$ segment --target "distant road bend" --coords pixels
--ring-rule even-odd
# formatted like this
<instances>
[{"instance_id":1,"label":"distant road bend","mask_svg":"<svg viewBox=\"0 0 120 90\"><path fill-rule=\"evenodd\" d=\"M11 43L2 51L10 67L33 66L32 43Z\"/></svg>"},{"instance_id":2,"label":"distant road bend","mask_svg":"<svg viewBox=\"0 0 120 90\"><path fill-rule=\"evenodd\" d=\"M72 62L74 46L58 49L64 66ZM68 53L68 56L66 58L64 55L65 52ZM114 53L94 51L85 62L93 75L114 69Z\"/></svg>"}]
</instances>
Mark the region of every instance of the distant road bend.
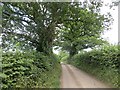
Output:
<instances>
[{"instance_id":1,"label":"distant road bend","mask_svg":"<svg viewBox=\"0 0 120 90\"><path fill-rule=\"evenodd\" d=\"M67 64L61 64L62 68L61 84L61 88L111 88L109 87L100 81L84 72L78 69L71 65Z\"/></svg>"}]
</instances>

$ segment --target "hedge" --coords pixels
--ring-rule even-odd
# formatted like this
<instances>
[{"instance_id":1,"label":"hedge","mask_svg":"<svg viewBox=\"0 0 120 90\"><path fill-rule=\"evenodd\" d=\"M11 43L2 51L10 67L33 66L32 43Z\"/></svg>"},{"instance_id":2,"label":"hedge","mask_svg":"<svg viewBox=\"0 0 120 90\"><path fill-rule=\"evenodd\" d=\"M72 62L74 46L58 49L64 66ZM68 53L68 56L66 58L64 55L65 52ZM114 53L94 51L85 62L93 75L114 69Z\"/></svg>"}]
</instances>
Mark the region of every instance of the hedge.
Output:
<instances>
[{"instance_id":1,"label":"hedge","mask_svg":"<svg viewBox=\"0 0 120 90\"><path fill-rule=\"evenodd\" d=\"M4 78L2 80L2 88L58 88L59 86L59 81L61 69L57 59L59 59L53 54L49 55L49 56L42 53L36 52L6 52L8 53L3 53L2 58L2 71L3 71L1 75L0 76L0 77Z\"/></svg>"},{"instance_id":2,"label":"hedge","mask_svg":"<svg viewBox=\"0 0 120 90\"><path fill-rule=\"evenodd\" d=\"M108 84L113 86L111 87L120 87L120 80L119 82L120 78L119 80L120 74L120 46L116 45L112 45L108 46L104 46L98 49L94 49L91 51L83 51L78 54L77 54L70 59L72 60L69 60L69 63L76 66L77 67L86 71L96 76L100 79L108 83L110 83Z\"/></svg>"}]
</instances>

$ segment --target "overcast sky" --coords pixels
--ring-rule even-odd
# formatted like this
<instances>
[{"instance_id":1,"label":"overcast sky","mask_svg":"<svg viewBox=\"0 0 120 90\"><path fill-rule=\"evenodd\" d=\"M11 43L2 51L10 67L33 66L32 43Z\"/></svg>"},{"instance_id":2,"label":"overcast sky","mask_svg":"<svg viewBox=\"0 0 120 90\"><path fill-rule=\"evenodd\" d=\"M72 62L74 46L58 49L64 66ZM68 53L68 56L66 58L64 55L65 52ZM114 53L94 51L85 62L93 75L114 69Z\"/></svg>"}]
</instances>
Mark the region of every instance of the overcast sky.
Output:
<instances>
[{"instance_id":1,"label":"overcast sky","mask_svg":"<svg viewBox=\"0 0 120 90\"><path fill-rule=\"evenodd\" d=\"M113 44L117 44L118 42L118 7L116 7L118 6L114 7L114 10L109 8L108 6L105 6L101 8L101 13L105 13L104 14L107 12L110 12L114 20L112 25L111 26L111 30L105 32L104 35L101 36L110 43ZM104 4L109 3L110 3L114 0L104 0Z\"/></svg>"}]
</instances>

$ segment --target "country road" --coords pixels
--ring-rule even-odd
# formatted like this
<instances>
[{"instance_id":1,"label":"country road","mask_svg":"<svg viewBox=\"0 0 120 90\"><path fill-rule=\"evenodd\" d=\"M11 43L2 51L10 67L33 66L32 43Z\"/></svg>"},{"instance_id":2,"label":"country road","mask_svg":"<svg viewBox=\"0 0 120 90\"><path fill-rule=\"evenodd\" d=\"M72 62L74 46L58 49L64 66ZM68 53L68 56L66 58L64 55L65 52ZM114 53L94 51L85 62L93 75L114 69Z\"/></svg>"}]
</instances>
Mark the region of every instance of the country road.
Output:
<instances>
[{"instance_id":1,"label":"country road","mask_svg":"<svg viewBox=\"0 0 120 90\"><path fill-rule=\"evenodd\" d=\"M100 81L93 77L89 75L83 71L80 70L71 65L67 64L61 64L62 68L61 84L61 88L110 88L110 87L104 84Z\"/></svg>"}]
</instances>

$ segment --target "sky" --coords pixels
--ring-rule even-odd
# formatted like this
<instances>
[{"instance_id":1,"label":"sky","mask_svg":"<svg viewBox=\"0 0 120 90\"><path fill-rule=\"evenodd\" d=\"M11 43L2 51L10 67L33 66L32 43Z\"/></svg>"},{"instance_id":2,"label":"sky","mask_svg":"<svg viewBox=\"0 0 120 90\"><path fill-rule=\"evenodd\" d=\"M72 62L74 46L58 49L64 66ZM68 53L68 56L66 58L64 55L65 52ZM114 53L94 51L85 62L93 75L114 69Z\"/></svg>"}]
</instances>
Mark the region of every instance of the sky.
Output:
<instances>
[{"instance_id":1,"label":"sky","mask_svg":"<svg viewBox=\"0 0 120 90\"><path fill-rule=\"evenodd\" d=\"M113 44L117 44L118 42L118 7L116 7L118 6L114 7L114 10L109 8L108 6L103 6L101 9L101 13L104 14L107 12L110 12L114 20L112 25L111 26L111 30L107 31L105 31L103 35L101 36L110 43ZM110 3L114 0L104 0L104 4L109 3Z\"/></svg>"}]
</instances>

